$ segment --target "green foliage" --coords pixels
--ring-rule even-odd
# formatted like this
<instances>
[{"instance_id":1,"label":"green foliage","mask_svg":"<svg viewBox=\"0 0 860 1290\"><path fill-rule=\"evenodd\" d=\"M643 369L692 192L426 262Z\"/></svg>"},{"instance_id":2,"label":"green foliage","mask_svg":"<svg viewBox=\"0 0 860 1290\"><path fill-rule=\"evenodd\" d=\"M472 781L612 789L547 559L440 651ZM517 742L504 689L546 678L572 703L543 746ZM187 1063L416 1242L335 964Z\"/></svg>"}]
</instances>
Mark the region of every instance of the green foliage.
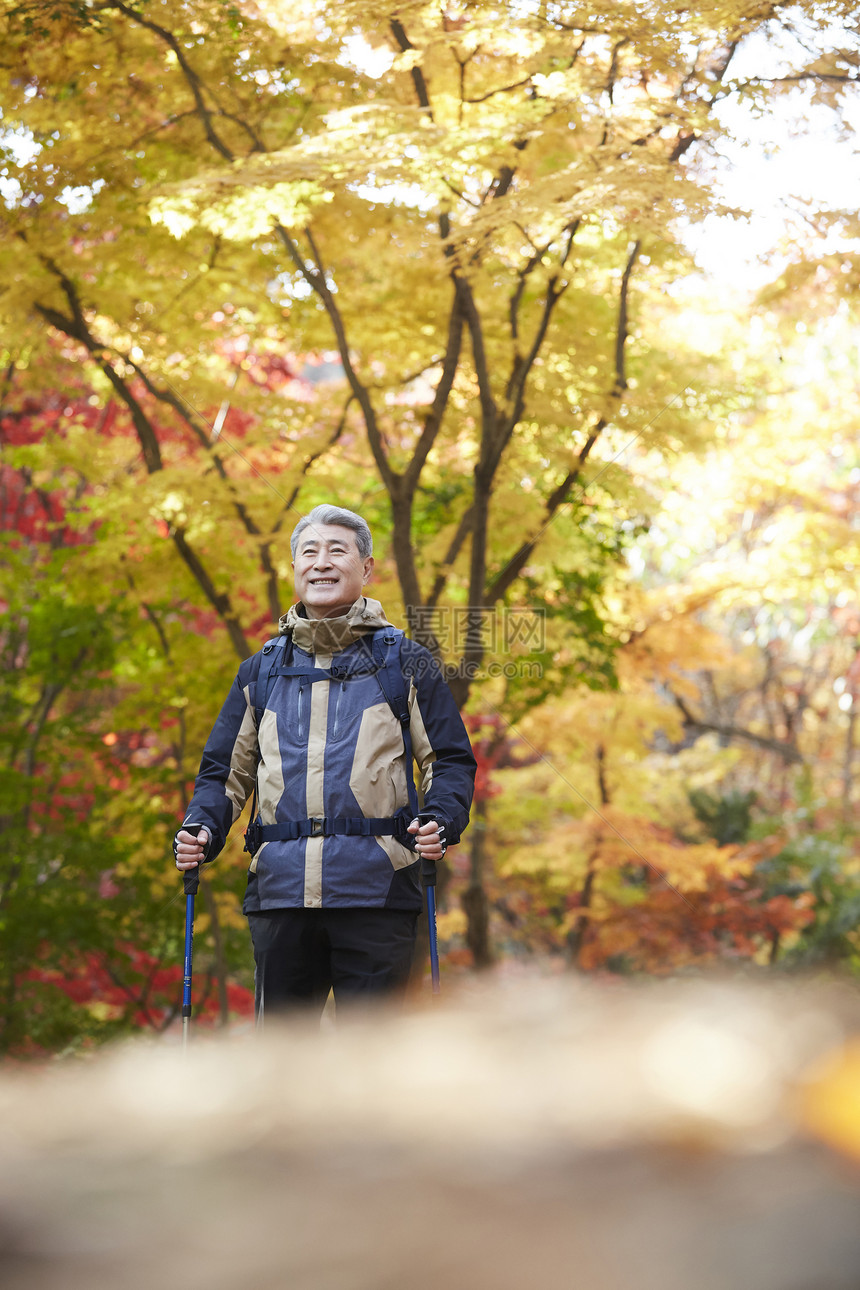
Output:
<instances>
[{"instance_id":1,"label":"green foliage","mask_svg":"<svg viewBox=\"0 0 860 1290\"><path fill-rule=\"evenodd\" d=\"M165 670L149 650L137 607L87 581L90 546L49 549L7 538L0 596L0 643L4 680L0 698L0 752L5 768L0 795L4 848L0 877L0 1051L23 1054L81 1047L146 1025L158 1028L177 1012L179 976L153 993L152 981L171 966L178 975L182 952L182 907L175 882L166 874L167 850L182 804L186 784L177 778L163 716L173 695L156 692ZM231 963L245 962L244 939L228 926L223 929L224 952ZM201 981L213 970L211 941L205 934L199 939ZM219 885L237 897L234 875L226 874Z\"/></svg>"},{"instance_id":2,"label":"green foliage","mask_svg":"<svg viewBox=\"0 0 860 1290\"><path fill-rule=\"evenodd\" d=\"M814 916L799 938L779 960L786 966L805 968L834 968L845 966L855 973L860 972L860 874L849 844L834 836L812 831L795 837L772 858L759 864L756 870L768 894L783 894L795 899L806 894Z\"/></svg>"},{"instance_id":3,"label":"green foliage","mask_svg":"<svg viewBox=\"0 0 860 1290\"><path fill-rule=\"evenodd\" d=\"M704 789L691 789L688 795L697 819L706 827L708 834L721 846L745 842L749 838L752 826L752 812L757 800L757 794L753 791L743 792L734 788L723 794L711 793Z\"/></svg>"}]
</instances>

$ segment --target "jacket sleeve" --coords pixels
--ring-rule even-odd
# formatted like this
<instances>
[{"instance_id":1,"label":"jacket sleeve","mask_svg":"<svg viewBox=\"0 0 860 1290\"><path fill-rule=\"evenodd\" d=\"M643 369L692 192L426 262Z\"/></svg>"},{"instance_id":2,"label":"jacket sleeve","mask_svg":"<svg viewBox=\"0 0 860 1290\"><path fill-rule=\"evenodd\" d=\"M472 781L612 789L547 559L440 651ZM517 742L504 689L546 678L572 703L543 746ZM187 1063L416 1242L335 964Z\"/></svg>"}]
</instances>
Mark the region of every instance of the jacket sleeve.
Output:
<instances>
[{"instance_id":1,"label":"jacket sleeve","mask_svg":"<svg viewBox=\"0 0 860 1290\"><path fill-rule=\"evenodd\" d=\"M456 843L468 824L476 771L476 763L466 730L452 694L433 656L424 648L411 641L404 643L404 670L411 676L410 697L410 724L414 755L419 767L424 810L430 812L447 825L446 840L449 845Z\"/></svg>"},{"instance_id":2,"label":"jacket sleeve","mask_svg":"<svg viewBox=\"0 0 860 1290\"><path fill-rule=\"evenodd\" d=\"M254 684L249 681L250 664L256 663L253 673L259 671L259 662L257 656L243 664L230 690L204 748L192 798L181 826L205 826L209 832L211 839L205 858L206 862L215 858L223 848L231 826L239 816L254 787L259 756L253 708Z\"/></svg>"}]
</instances>

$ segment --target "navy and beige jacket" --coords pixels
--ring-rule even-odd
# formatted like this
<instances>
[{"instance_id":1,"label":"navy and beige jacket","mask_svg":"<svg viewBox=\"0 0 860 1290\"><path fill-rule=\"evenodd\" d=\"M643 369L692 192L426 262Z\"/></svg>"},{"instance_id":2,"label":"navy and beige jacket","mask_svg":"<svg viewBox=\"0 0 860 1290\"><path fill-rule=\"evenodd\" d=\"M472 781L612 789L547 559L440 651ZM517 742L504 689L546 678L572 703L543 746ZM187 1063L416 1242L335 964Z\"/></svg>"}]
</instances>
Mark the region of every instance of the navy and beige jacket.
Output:
<instances>
[{"instance_id":1,"label":"navy and beige jacket","mask_svg":"<svg viewBox=\"0 0 860 1290\"><path fill-rule=\"evenodd\" d=\"M387 817L410 813L402 729L368 664L369 633L389 625L378 602L361 597L344 617L309 620L298 605L280 620L280 633L292 635L292 666L329 669L336 657L338 680L279 675L271 686L258 733L254 717L261 651L242 663L205 748L184 825L205 826L212 837L206 860L216 857L256 784L260 822L265 825L312 818ZM417 860L408 837L330 835L264 842L252 859L243 909L247 913L280 908L386 907L418 910L421 904ZM400 662L408 688L411 736L423 809L445 824L448 845L457 841L468 823L476 765L455 700L429 651L403 637Z\"/></svg>"}]
</instances>

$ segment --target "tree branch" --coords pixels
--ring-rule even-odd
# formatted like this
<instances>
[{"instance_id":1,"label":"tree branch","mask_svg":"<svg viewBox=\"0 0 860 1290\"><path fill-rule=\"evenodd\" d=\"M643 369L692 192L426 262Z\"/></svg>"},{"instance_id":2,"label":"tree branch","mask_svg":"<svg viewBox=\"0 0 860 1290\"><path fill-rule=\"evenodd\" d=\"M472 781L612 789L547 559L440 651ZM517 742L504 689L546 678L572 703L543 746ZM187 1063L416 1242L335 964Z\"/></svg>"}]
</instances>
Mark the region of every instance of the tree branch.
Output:
<instances>
[{"instance_id":1,"label":"tree branch","mask_svg":"<svg viewBox=\"0 0 860 1290\"><path fill-rule=\"evenodd\" d=\"M434 121L432 105L430 100L428 87L421 66L414 65L411 69L411 75L418 100L420 106L428 112L430 120ZM409 39L401 22L395 18L391 18L389 25L393 36L402 53L416 49Z\"/></svg>"},{"instance_id":2,"label":"tree branch","mask_svg":"<svg viewBox=\"0 0 860 1290\"><path fill-rule=\"evenodd\" d=\"M612 49L610 64L607 77L606 91L611 105L614 103L614 89L618 70L619 56L620 52L629 42L629 37L623 37L615 42Z\"/></svg>"},{"instance_id":3,"label":"tree branch","mask_svg":"<svg viewBox=\"0 0 860 1290\"><path fill-rule=\"evenodd\" d=\"M794 745L781 740L760 735L752 731L731 725L710 722L697 718L679 695L670 690L671 697L681 713L686 727L710 733L715 733L726 739L743 739L776 754L789 764L803 764L803 756Z\"/></svg>"},{"instance_id":4,"label":"tree branch","mask_svg":"<svg viewBox=\"0 0 860 1290\"><path fill-rule=\"evenodd\" d=\"M151 422L125 381L108 360L104 349L89 330L75 286L57 265L46 257L41 260L58 279L69 302L73 317L69 318L54 309L37 303L36 308L50 324L82 344L92 356L129 410L140 444L148 474L158 473L163 466L159 443ZM251 651L238 620L233 613L228 594L219 595L201 562L189 545L182 530L171 530L171 537L179 554L223 622L233 645L241 659L247 658Z\"/></svg>"},{"instance_id":5,"label":"tree branch","mask_svg":"<svg viewBox=\"0 0 860 1290\"><path fill-rule=\"evenodd\" d=\"M493 395L481 321L471 286L466 279L455 274L455 278L470 336L476 375L478 381L480 402L485 429L490 428L494 430L498 414L497 406ZM482 438L482 455L487 437L486 432Z\"/></svg>"},{"instance_id":6,"label":"tree branch","mask_svg":"<svg viewBox=\"0 0 860 1290\"><path fill-rule=\"evenodd\" d=\"M768 85L780 83L800 83L808 80L855 84L860 83L860 74L836 73L828 73L810 71L801 73L777 77L753 77L733 87L736 91L754 85Z\"/></svg>"},{"instance_id":7,"label":"tree branch","mask_svg":"<svg viewBox=\"0 0 860 1290\"><path fill-rule=\"evenodd\" d=\"M217 113L213 113L206 105L203 91L207 88L191 66L180 43L172 32L147 18L120 0L114 0L99 7L99 11L114 9L122 13L131 21L153 32L173 51L194 99L196 113L202 122L207 140L225 161L233 162L235 155L214 128L212 121L213 115L219 115L233 121L247 134L252 144L251 152L266 152L265 147L252 127L244 120L227 112L219 106Z\"/></svg>"},{"instance_id":8,"label":"tree branch","mask_svg":"<svg viewBox=\"0 0 860 1290\"><path fill-rule=\"evenodd\" d=\"M68 318L57 310L36 302L34 307L48 323L59 331L80 342L87 350L114 388L119 397L129 410L135 428L148 474L156 473L162 469L161 451L155 432L140 404L107 358L104 349L91 334L83 319Z\"/></svg>"},{"instance_id":9,"label":"tree branch","mask_svg":"<svg viewBox=\"0 0 860 1290\"><path fill-rule=\"evenodd\" d=\"M512 185L516 172L516 168L505 164L500 169L498 173L493 179L484 197L482 204L487 201L500 199L506 195ZM525 147L525 143L521 143L520 147Z\"/></svg>"},{"instance_id":10,"label":"tree branch","mask_svg":"<svg viewBox=\"0 0 860 1290\"><path fill-rule=\"evenodd\" d=\"M596 442L610 422L610 415L602 414L590 432L571 469L546 501L543 520L537 532L523 543L491 583L487 591L487 602L493 603L505 595L531 557L541 537L579 479L583 468ZM614 358L614 380L608 399L617 406L627 388L626 363L626 343L629 336L629 295L631 278L641 250L641 240L637 239L630 248L621 281Z\"/></svg>"},{"instance_id":11,"label":"tree branch","mask_svg":"<svg viewBox=\"0 0 860 1290\"><path fill-rule=\"evenodd\" d=\"M360 380L355 370L342 316L327 282L324 265L309 228L304 229L317 267L313 270L309 269L292 237L282 223L276 222L275 231L302 277L319 297L331 322L344 371L353 394L361 407L371 449L385 487L392 494L397 491L400 478L391 467L368 389Z\"/></svg>"},{"instance_id":12,"label":"tree branch","mask_svg":"<svg viewBox=\"0 0 860 1290\"><path fill-rule=\"evenodd\" d=\"M441 566L438 571L426 603L429 607L436 605L443 591L450 572L466 538L471 531L474 512L474 507L470 506L462 515Z\"/></svg>"},{"instance_id":13,"label":"tree branch","mask_svg":"<svg viewBox=\"0 0 860 1290\"><path fill-rule=\"evenodd\" d=\"M330 438L322 448L306 457L300 472L301 479L305 478L314 464L338 441L345 428L349 409L354 399L354 395L350 394L347 399L335 428ZM295 486L290 496L286 501L281 513L272 530L273 536L280 532L285 516L292 510L299 493L301 484Z\"/></svg>"},{"instance_id":14,"label":"tree branch","mask_svg":"<svg viewBox=\"0 0 860 1290\"><path fill-rule=\"evenodd\" d=\"M157 400L172 408L192 431L211 457L220 478L229 491L235 511L246 532L253 537L261 537L261 531L239 496L207 431L209 426L189 405L171 390L158 387L143 369L129 357L120 355L133 369L149 393ZM73 284L54 266L74 298L78 338L90 350L130 411L141 442L148 473L155 473L162 468L160 449L149 419L125 382L107 361L104 349L89 332ZM174 538L177 548L207 597L219 613L223 604L229 605L229 598L214 598L213 585L205 574L201 580L202 565L198 561L190 564L186 553L190 550L186 541L184 546ZM270 605L274 603L272 585L278 581L270 556L270 544L262 544L259 549L261 566L267 579ZM241 657L245 658L251 652L235 618L222 615L234 645L241 639L244 643ZM53 325L68 321L41 306L37 306Z\"/></svg>"},{"instance_id":15,"label":"tree branch","mask_svg":"<svg viewBox=\"0 0 860 1290\"><path fill-rule=\"evenodd\" d=\"M568 498L570 492L578 481L584 466L595 444L608 423L606 418L601 417L589 435L572 468L546 501L543 520L537 532L530 538L523 542L514 555L490 584L487 594L488 603L494 603L503 598L511 586L517 579L534 552L541 538L553 520L557 511Z\"/></svg>"},{"instance_id":16,"label":"tree branch","mask_svg":"<svg viewBox=\"0 0 860 1290\"><path fill-rule=\"evenodd\" d=\"M441 374L430 409L425 418L422 431L403 477L405 491L412 495L418 483L421 472L440 430L444 414L457 372L462 345L463 319L459 293L456 285L450 313L447 343Z\"/></svg>"},{"instance_id":17,"label":"tree branch","mask_svg":"<svg viewBox=\"0 0 860 1290\"><path fill-rule=\"evenodd\" d=\"M497 598L495 591L499 578L487 589L484 582L485 556L479 557L476 547L483 542L487 531L489 502L492 482L504 452L524 412L527 381L545 340L556 305L566 289L566 283L558 289L556 276L549 281L540 320L527 356L516 354L505 392L509 412L501 422L491 388L480 318L471 288L463 278L456 278L463 292L464 308L469 327L481 400L483 429L479 462L475 470L475 501L461 520L444 563L437 572L428 604L436 604L442 592L452 565L468 532L472 534L472 566L470 574L470 603L475 606L491 603ZM505 587L515 580L538 538L531 543L523 545L515 558L516 566L509 564L503 572ZM467 635L468 661L474 666L480 661L479 628L477 624L470 640ZM622 324L626 335L626 298L630 274L626 271L621 286L625 303ZM568 256L580 221L576 221L570 226L564 261ZM515 327L518 302L516 291L510 303ZM536 264L543 252L537 248L529 264ZM594 441L584 448L586 457Z\"/></svg>"},{"instance_id":18,"label":"tree branch","mask_svg":"<svg viewBox=\"0 0 860 1290\"><path fill-rule=\"evenodd\" d=\"M218 593L208 573L187 540L183 529L171 527L170 535L181 558L226 628L232 644L240 659L245 659L253 652L238 621L233 613L228 593Z\"/></svg>"},{"instance_id":19,"label":"tree branch","mask_svg":"<svg viewBox=\"0 0 860 1290\"><path fill-rule=\"evenodd\" d=\"M536 248L525 264L518 272L518 283L509 300L509 321L512 340L516 342L519 336L519 310L526 283L528 278L547 252L551 244L546 244L545 246Z\"/></svg>"},{"instance_id":20,"label":"tree branch","mask_svg":"<svg viewBox=\"0 0 860 1290\"><path fill-rule=\"evenodd\" d=\"M509 93L532 82L532 75L529 76L517 82L488 91L487 93L473 98L464 97L462 101L471 104L479 104L484 102L498 94Z\"/></svg>"},{"instance_id":21,"label":"tree branch","mask_svg":"<svg viewBox=\"0 0 860 1290\"><path fill-rule=\"evenodd\" d=\"M128 355L116 350L114 351L135 373L148 392L157 400L172 408L193 433L199 442L210 454L221 478L226 481L226 474L220 458L214 450L209 426L199 414L169 387L163 388L156 385L143 368Z\"/></svg>"},{"instance_id":22,"label":"tree branch","mask_svg":"<svg viewBox=\"0 0 860 1290\"><path fill-rule=\"evenodd\" d=\"M637 260L641 251L641 239L637 239L630 250L622 277L619 300L619 309L615 348L615 382L612 394L618 398L627 388L625 357L625 348L629 333L628 325L629 319L629 289L631 277Z\"/></svg>"},{"instance_id":23,"label":"tree branch","mask_svg":"<svg viewBox=\"0 0 860 1290\"><path fill-rule=\"evenodd\" d=\"M226 160L232 162L235 156L214 129L211 118L212 114L207 107L202 92L202 83L189 64L181 45L173 33L146 18L131 7L117 0L101 6L100 10L115 9L122 13L133 22L151 31L166 43L175 55L194 99L197 114L203 125L207 140L216 151Z\"/></svg>"},{"instance_id":24,"label":"tree branch","mask_svg":"<svg viewBox=\"0 0 860 1290\"><path fill-rule=\"evenodd\" d=\"M527 356L515 355L514 361L506 389L506 400L513 405L509 414L509 429L504 443L499 446L498 453L500 454L524 411L526 383L545 339L555 307L567 288L567 283L557 289L556 284L559 279L555 276L548 281L542 314Z\"/></svg>"}]
</instances>

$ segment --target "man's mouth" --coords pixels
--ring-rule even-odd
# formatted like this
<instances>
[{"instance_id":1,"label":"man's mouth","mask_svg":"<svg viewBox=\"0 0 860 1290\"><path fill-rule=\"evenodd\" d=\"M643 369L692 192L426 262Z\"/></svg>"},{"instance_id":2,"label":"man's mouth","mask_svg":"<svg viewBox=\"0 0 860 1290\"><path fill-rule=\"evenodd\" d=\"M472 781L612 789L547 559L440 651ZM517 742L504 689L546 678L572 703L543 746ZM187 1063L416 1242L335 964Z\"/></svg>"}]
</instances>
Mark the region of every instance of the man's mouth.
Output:
<instances>
[{"instance_id":1,"label":"man's mouth","mask_svg":"<svg viewBox=\"0 0 860 1290\"><path fill-rule=\"evenodd\" d=\"M311 579L311 585L316 586L336 585L336 579Z\"/></svg>"}]
</instances>

